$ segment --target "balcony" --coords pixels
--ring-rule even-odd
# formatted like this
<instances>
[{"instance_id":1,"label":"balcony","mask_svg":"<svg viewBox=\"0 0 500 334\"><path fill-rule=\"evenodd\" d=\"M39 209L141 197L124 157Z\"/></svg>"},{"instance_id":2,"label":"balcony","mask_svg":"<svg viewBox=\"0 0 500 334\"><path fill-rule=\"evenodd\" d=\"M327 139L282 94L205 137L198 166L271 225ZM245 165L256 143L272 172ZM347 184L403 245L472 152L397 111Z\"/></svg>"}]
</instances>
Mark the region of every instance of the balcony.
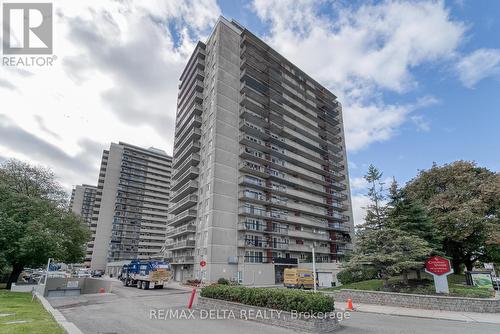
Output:
<instances>
[{"instance_id":1,"label":"balcony","mask_svg":"<svg viewBox=\"0 0 500 334\"><path fill-rule=\"evenodd\" d=\"M197 140L192 140L184 150L180 150L174 153L175 161L174 169L180 162L186 161L184 160L191 154L199 152L201 147L201 142Z\"/></svg>"},{"instance_id":2,"label":"balcony","mask_svg":"<svg viewBox=\"0 0 500 334\"><path fill-rule=\"evenodd\" d=\"M193 192L198 189L198 182L196 181L189 181L181 187L172 195L171 202L175 203L182 199L187 195Z\"/></svg>"},{"instance_id":3,"label":"balcony","mask_svg":"<svg viewBox=\"0 0 500 334\"><path fill-rule=\"evenodd\" d=\"M184 241L173 242L165 244L165 249L170 250L174 250L188 248L194 248L195 246L195 240L182 240Z\"/></svg>"},{"instance_id":4,"label":"balcony","mask_svg":"<svg viewBox=\"0 0 500 334\"><path fill-rule=\"evenodd\" d=\"M182 173L187 167L192 166L196 166L199 164L200 160L200 155L196 153L195 153L185 159L181 160L182 159L174 159L173 164L173 169L174 167L176 173Z\"/></svg>"},{"instance_id":5,"label":"balcony","mask_svg":"<svg viewBox=\"0 0 500 334\"><path fill-rule=\"evenodd\" d=\"M292 237L300 239L316 240L321 241L328 241L330 236L326 233L321 234L319 233L314 233L311 231L304 231L292 229L290 229L289 236Z\"/></svg>"},{"instance_id":6,"label":"balcony","mask_svg":"<svg viewBox=\"0 0 500 334\"><path fill-rule=\"evenodd\" d=\"M192 220L193 221L196 219L197 215L197 211L194 209L189 209L177 215L169 221L169 225L173 226L177 226L178 225Z\"/></svg>"},{"instance_id":7,"label":"balcony","mask_svg":"<svg viewBox=\"0 0 500 334\"><path fill-rule=\"evenodd\" d=\"M177 173L175 173L172 179L174 180L170 188L170 191L175 191L183 184L184 184L186 179L191 180L192 180L198 177L199 173L199 168L191 166L191 167L186 170L181 174Z\"/></svg>"},{"instance_id":8,"label":"balcony","mask_svg":"<svg viewBox=\"0 0 500 334\"><path fill-rule=\"evenodd\" d=\"M198 199L198 195L191 195L184 198L170 207L169 213L172 214L176 214L185 210L197 204Z\"/></svg>"},{"instance_id":9,"label":"balcony","mask_svg":"<svg viewBox=\"0 0 500 334\"><path fill-rule=\"evenodd\" d=\"M288 235L289 231L289 229L285 227L277 226L271 227L267 227L266 223L257 227L250 224L245 224L244 222L238 224L238 229L243 231L254 232L258 232L267 234Z\"/></svg>"},{"instance_id":10,"label":"balcony","mask_svg":"<svg viewBox=\"0 0 500 334\"><path fill-rule=\"evenodd\" d=\"M181 142L175 141L177 142L173 144L175 148L173 153L175 157L176 156L180 153L178 152L184 151L188 146L190 144L199 140L201 136L201 130L198 128L192 128L190 132L189 132L187 136L179 137L177 137L177 140L181 140Z\"/></svg>"},{"instance_id":11,"label":"balcony","mask_svg":"<svg viewBox=\"0 0 500 334\"><path fill-rule=\"evenodd\" d=\"M289 244L288 243L280 242L275 242L273 241L269 242L265 240L259 240L259 241L248 239L239 239L238 242L238 247L253 248L266 249L270 249L285 250L289 248Z\"/></svg>"},{"instance_id":12,"label":"balcony","mask_svg":"<svg viewBox=\"0 0 500 334\"><path fill-rule=\"evenodd\" d=\"M180 236L185 234L194 233L196 232L196 225L192 224L187 224L189 225L182 226L177 228L173 228L167 231L167 238L172 238Z\"/></svg>"},{"instance_id":13,"label":"balcony","mask_svg":"<svg viewBox=\"0 0 500 334\"><path fill-rule=\"evenodd\" d=\"M186 255L184 256L174 256L166 257L166 261L170 263L171 264L194 264L194 256L190 255Z\"/></svg>"}]
</instances>

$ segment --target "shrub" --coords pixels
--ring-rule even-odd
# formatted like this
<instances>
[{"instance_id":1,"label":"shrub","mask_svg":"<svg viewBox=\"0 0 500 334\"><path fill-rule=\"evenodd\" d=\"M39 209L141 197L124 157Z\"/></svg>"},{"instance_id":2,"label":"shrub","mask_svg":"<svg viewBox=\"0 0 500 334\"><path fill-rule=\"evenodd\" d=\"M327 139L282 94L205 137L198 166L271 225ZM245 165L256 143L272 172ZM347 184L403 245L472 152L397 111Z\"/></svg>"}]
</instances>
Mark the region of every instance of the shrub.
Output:
<instances>
[{"instance_id":1,"label":"shrub","mask_svg":"<svg viewBox=\"0 0 500 334\"><path fill-rule=\"evenodd\" d=\"M338 280L343 284L347 284L364 281L373 279L377 278L377 272L374 270L366 268L346 268L338 273L337 276Z\"/></svg>"},{"instance_id":2,"label":"shrub","mask_svg":"<svg viewBox=\"0 0 500 334\"><path fill-rule=\"evenodd\" d=\"M195 280L187 280L187 284L193 286L197 286L199 285L201 281L197 279L193 279Z\"/></svg>"},{"instance_id":3,"label":"shrub","mask_svg":"<svg viewBox=\"0 0 500 334\"><path fill-rule=\"evenodd\" d=\"M316 313L321 312L330 312L334 311L334 300L330 297L326 295L298 290L277 289L265 288L248 288L239 286L217 285L204 287L201 292L201 296L204 297L223 300L240 303L253 306L262 307L287 311L308 312Z\"/></svg>"},{"instance_id":4,"label":"shrub","mask_svg":"<svg viewBox=\"0 0 500 334\"><path fill-rule=\"evenodd\" d=\"M223 285L229 285L230 283L227 279L223 278L219 278L217 282L218 284Z\"/></svg>"}]
</instances>

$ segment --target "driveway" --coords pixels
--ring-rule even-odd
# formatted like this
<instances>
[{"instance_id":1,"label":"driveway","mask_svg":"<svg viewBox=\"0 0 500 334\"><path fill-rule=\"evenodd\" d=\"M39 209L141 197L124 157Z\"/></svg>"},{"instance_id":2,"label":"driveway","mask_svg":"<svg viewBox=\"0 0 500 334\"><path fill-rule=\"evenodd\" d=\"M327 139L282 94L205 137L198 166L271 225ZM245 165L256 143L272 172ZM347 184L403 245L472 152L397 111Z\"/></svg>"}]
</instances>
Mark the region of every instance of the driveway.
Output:
<instances>
[{"instance_id":1,"label":"driveway","mask_svg":"<svg viewBox=\"0 0 500 334\"><path fill-rule=\"evenodd\" d=\"M48 299L51 304L86 334L123 334L127 333L142 334L166 333L171 334L188 334L192 333L207 334L233 333L240 334L268 334L295 333L286 329L262 324L254 322L234 319L218 320L200 319L199 315L193 319L169 319L165 320L151 319L151 311L159 309L177 311L181 314L186 308L190 294L190 290L182 289L177 285L161 290L141 290L131 287L123 287L120 282L114 281L112 293L99 295L84 295L77 297L56 297ZM354 312L350 319L343 321L339 333L438 333L442 334L471 333L487 334L492 333L500 334L500 325L480 323L471 323L452 321Z\"/></svg>"}]
</instances>

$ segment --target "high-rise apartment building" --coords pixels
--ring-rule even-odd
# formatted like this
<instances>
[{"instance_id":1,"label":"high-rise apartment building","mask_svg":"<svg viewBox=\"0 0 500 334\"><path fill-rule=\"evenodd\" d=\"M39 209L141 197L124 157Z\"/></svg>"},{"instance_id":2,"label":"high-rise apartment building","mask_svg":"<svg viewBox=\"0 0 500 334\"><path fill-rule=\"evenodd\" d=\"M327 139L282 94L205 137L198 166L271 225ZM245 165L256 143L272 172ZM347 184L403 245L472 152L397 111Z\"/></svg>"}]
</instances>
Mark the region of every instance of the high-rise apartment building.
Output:
<instances>
[{"instance_id":1,"label":"high-rise apartment building","mask_svg":"<svg viewBox=\"0 0 500 334\"><path fill-rule=\"evenodd\" d=\"M91 269L104 270L108 262L136 259L147 259L159 253L166 239L172 159L164 151L153 148L145 149L121 142L111 144L110 149L103 152L92 219L92 223L96 225L91 261Z\"/></svg>"},{"instance_id":2,"label":"high-rise apartment building","mask_svg":"<svg viewBox=\"0 0 500 334\"><path fill-rule=\"evenodd\" d=\"M220 18L213 32L206 43L198 43L180 78L174 150L171 205L166 257L174 266L176 280L199 278L214 281L221 277L238 280L245 284L274 284L282 281L284 267L310 267L314 247L320 281L332 282L337 264L350 249L353 235L353 227L341 106L336 96L239 24ZM202 269L199 264L202 259L208 264Z\"/></svg>"},{"instance_id":3,"label":"high-rise apartment building","mask_svg":"<svg viewBox=\"0 0 500 334\"><path fill-rule=\"evenodd\" d=\"M82 184L83 185L78 185L73 188L70 201L70 209L75 213L81 216L90 228L93 237L94 237L96 228L96 224L92 223L93 208L97 191L97 187L92 185ZM93 245L93 238L87 245L86 250L86 254L84 264L86 265L90 265L91 258Z\"/></svg>"}]
</instances>

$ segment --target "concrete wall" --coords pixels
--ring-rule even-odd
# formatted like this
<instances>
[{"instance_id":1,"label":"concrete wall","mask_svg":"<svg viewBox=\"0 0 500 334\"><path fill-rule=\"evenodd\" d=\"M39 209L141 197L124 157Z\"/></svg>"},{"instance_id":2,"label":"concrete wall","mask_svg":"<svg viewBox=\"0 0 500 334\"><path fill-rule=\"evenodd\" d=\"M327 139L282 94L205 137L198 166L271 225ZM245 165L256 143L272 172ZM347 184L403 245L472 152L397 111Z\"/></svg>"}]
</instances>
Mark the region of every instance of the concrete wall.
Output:
<instances>
[{"instance_id":1,"label":"concrete wall","mask_svg":"<svg viewBox=\"0 0 500 334\"><path fill-rule=\"evenodd\" d=\"M350 298L355 302L381 305L396 306L414 308L451 311L462 312L477 312L496 313L500 312L500 299L489 299L469 298L438 296L434 296L398 293L371 291L364 291L358 290L344 289L333 292L325 293L333 296L336 301L345 301Z\"/></svg>"},{"instance_id":2,"label":"concrete wall","mask_svg":"<svg viewBox=\"0 0 500 334\"><path fill-rule=\"evenodd\" d=\"M274 264L268 263L245 263L240 265L240 270L243 276L243 285L275 285L275 271Z\"/></svg>"},{"instance_id":3,"label":"concrete wall","mask_svg":"<svg viewBox=\"0 0 500 334\"><path fill-rule=\"evenodd\" d=\"M119 145L112 143L110 148L102 192L100 207L96 232L92 256L91 265L91 270L105 270L107 261L109 244L110 243L113 219L114 214L117 189L121 168L121 161L124 148Z\"/></svg>"},{"instance_id":4,"label":"concrete wall","mask_svg":"<svg viewBox=\"0 0 500 334\"><path fill-rule=\"evenodd\" d=\"M82 185L76 185L74 189L72 201L71 206L71 211L78 215L81 215L82 206L83 204L83 200L85 189Z\"/></svg>"},{"instance_id":5,"label":"concrete wall","mask_svg":"<svg viewBox=\"0 0 500 334\"><path fill-rule=\"evenodd\" d=\"M206 80L210 80L211 76L215 74L215 86L212 94L210 89L206 90L206 104L210 105L212 98L215 97L214 102L213 115L204 120L203 128L213 127L212 136L205 139L213 141L214 145L207 148L203 155L211 154L212 158L204 170L212 172L206 174L206 182L200 186L206 187L206 183L211 184L211 188L205 200L209 199L209 208L202 212L202 220L208 213L207 230L206 259L207 263L205 280L214 281L222 277L228 279L237 278L238 264L229 264L228 258L237 256L238 188L238 156L239 152L238 135L239 109L239 33L223 23L216 26L215 34L216 42L212 48L216 53L216 65L206 73Z\"/></svg>"},{"instance_id":6,"label":"concrete wall","mask_svg":"<svg viewBox=\"0 0 500 334\"><path fill-rule=\"evenodd\" d=\"M79 289L81 294L92 294L99 293L101 288L105 288L105 292L111 292L111 281L102 279L88 278L49 278L46 285L45 289L44 296L48 295L49 291L71 289Z\"/></svg>"}]
</instances>

